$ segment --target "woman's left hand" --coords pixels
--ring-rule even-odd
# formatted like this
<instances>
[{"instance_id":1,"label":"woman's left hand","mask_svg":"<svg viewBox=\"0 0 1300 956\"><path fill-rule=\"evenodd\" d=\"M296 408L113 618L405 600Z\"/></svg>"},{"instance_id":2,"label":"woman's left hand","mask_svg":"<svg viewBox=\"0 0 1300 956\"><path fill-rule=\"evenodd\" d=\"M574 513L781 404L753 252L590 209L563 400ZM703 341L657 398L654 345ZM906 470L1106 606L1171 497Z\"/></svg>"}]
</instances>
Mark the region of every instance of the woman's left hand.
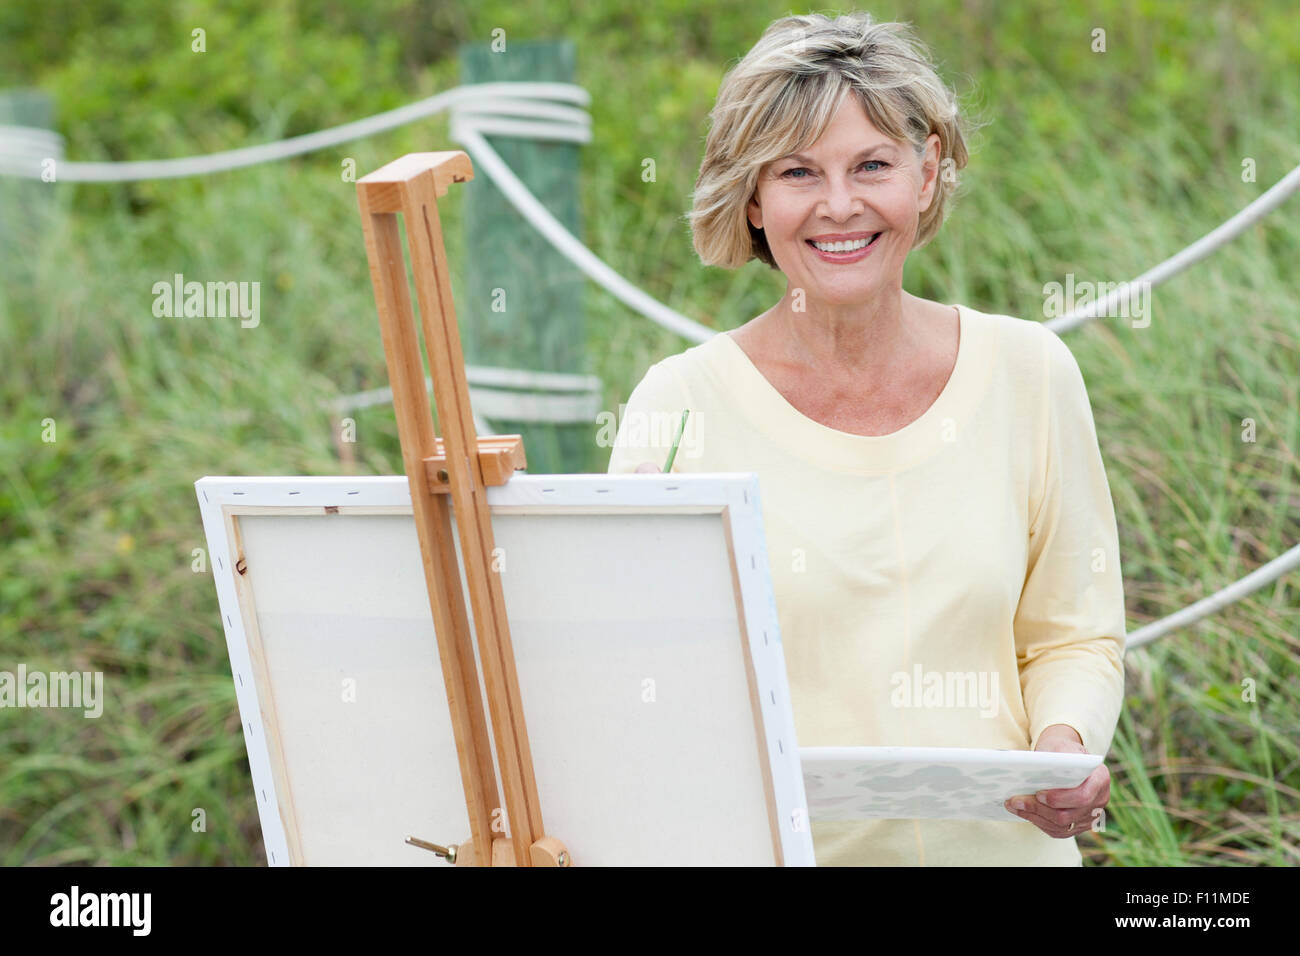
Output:
<instances>
[{"instance_id":1,"label":"woman's left hand","mask_svg":"<svg viewBox=\"0 0 1300 956\"><path fill-rule=\"evenodd\" d=\"M1055 838L1067 838L1076 836L1092 827L1095 819L1100 815L1097 811L1108 803L1110 794L1110 773L1103 762L1076 788L1039 791L1036 795L1022 795L1010 798L1004 805L1010 811L1039 827L1046 834ZM1034 750L1073 753L1087 753L1081 739L1075 729L1063 724L1055 724L1044 729Z\"/></svg>"}]
</instances>

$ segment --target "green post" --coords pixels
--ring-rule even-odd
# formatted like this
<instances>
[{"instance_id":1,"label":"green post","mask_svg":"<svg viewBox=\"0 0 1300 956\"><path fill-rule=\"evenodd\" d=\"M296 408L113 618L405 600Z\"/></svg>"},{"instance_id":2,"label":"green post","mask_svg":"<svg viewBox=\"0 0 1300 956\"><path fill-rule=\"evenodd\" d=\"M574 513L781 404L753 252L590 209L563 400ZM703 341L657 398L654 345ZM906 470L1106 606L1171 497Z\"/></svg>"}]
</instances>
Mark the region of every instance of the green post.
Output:
<instances>
[{"instance_id":1,"label":"green post","mask_svg":"<svg viewBox=\"0 0 1300 956\"><path fill-rule=\"evenodd\" d=\"M585 373L584 276L522 217L487 176L479 172L465 188L466 292L457 306L467 364L537 372ZM485 134L485 138L527 187L566 228L580 236L579 144ZM494 52L486 45L463 46L460 51L461 83L517 81L574 82L575 48L571 41L521 42L511 40L504 51ZM573 424L533 423L495 418L490 422L496 432L522 434L530 473L565 473L591 471L593 421Z\"/></svg>"},{"instance_id":2,"label":"green post","mask_svg":"<svg viewBox=\"0 0 1300 956\"><path fill-rule=\"evenodd\" d=\"M13 289L22 282L35 251L38 237L50 227L49 218L56 214L57 206L54 200L55 183L9 174L0 175L0 279ZM18 162L26 169L40 170L42 161L53 159L55 175L62 160L62 146L56 142L39 143L33 134L53 130L54 114L53 104L48 94L36 89L11 89L0 92L0 126L16 127L10 131L0 131L0 170L8 171Z\"/></svg>"}]
</instances>

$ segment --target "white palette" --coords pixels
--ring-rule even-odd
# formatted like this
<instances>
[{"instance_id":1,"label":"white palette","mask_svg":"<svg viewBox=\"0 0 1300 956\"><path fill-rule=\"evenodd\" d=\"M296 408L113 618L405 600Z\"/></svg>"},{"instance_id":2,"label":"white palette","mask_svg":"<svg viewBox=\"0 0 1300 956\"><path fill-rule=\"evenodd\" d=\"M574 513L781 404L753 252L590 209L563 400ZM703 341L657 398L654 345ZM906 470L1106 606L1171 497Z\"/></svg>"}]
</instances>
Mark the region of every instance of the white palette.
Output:
<instances>
[{"instance_id":1,"label":"white palette","mask_svg":"<svg viewBox=\"0 0 1300 956\"><path fill-rule=\"evenodd\" d=\"M800 751L811 819L818 820L881 819L977 819L1011 823L1020 820L1003 806L1005 799L1046 789L1071 788L1080 785L1103 760L1102 755L980 749L905 747L807 747Z\"/></svg>"}]
</instances>

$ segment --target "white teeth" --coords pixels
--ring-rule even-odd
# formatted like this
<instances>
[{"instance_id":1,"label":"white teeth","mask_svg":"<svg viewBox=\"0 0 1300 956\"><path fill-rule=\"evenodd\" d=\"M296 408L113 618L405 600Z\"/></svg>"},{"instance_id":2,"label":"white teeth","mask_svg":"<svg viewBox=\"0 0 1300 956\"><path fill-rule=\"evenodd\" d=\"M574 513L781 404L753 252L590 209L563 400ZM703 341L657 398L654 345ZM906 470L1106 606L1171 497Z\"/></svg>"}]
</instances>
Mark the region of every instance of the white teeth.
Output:
<instances>
[{"instance_id":1,"label":"white teeth","mask_svg":"<svg viewBox=\"0 0 1300 956\"><path fill-rule=\"evenodd\" d=\"M823 242L812 241L812 243L818 250L829 252L846 252L855 251L863 248L872 242L872 237L849 241Z\"/></svg>"}]
</instances>

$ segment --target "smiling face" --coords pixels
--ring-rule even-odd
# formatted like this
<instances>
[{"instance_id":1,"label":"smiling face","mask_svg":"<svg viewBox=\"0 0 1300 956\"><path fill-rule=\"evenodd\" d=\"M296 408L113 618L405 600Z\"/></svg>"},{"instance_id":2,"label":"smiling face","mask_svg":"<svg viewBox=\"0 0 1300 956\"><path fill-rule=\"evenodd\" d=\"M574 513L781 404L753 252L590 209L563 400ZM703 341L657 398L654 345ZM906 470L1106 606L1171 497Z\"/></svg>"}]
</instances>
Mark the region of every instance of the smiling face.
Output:
<instances>
[{"instance_id":1,"label":"smiling face","mask_svg":"<svg viewBox=\"0 0 1300 956\"><path fill-rule=\"evenodd\" d=\"M803 289L809 305L844 306L863 302L901 287L904 262L913 245L921 214L930 204L935 188L940 142L937 134L931 134L919 159L912 145L885 137L870 120L856 95L847 94L829 126L811 147L763 166L747 210L750 224L763 229L771 254L793 289Z\"/></svg>"}]
</instances>

